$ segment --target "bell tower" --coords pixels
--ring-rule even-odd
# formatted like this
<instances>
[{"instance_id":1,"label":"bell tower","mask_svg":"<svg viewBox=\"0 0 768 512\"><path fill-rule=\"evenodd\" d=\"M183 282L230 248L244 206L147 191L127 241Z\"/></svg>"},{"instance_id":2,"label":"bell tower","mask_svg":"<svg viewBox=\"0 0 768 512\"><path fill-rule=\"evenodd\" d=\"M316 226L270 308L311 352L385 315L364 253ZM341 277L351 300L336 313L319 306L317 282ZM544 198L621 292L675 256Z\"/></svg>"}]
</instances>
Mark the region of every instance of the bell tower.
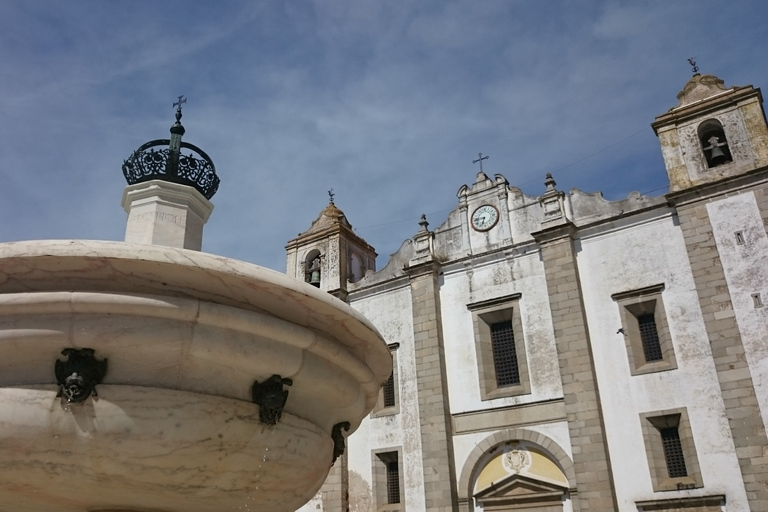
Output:
<instances>
[{"instance_id":1,"label":"bell tower","mask_svg":"<svg viewBox=\"0 0 768 512\"><path fill-rule=\"evenodd\" d=\"M656 119L652 126L659 138L670 183L670 193L744 174L751 170L768 165L768 130L762 106L762 96L760 90L748 85L725 87L724 81L713 75L700 75L692 60L695 74L678 94L678 105Z\"/></svg>"},{"instance_id":2,"label":"bell tower","mask_svg":"<svg viewBox=\"0 0 768 512\"><path fill-rule=\"evenodd\" d=\"M345 301L348 294L348 284L355 282L365 276L368 271L375 271L375 259L377 255L373 247L355 233L345 215L333 202L333 194L331 190L329 204L307 230L288 242L286 246L287 258L287 274L326 291Z\"/></svg>"}]
</instances>

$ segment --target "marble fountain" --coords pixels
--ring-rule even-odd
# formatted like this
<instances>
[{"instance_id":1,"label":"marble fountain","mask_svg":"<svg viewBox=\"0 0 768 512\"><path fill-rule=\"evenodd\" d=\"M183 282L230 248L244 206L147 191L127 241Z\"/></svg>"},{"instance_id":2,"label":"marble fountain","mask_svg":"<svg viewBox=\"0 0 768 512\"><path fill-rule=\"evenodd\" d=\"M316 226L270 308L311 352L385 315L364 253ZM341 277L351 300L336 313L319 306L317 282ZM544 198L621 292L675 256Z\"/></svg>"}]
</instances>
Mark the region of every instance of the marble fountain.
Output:
<instances>
[{"instance_id":1,"label":"marble fountain","mask_svg":"<svg viewBox=\"0 0 768 512\"><path fill-rule=\"evenodd\" d=\"M0 512L162 512L293 511L311 498L323 483L333 461L344 449L344 437L355 430L374 405L380 388L391 373L391 357L385 343L371 323L343 302L310 285L248 263L199 252L203 225L212 208L203 192L211 191L171 174L146 174L128 185L122 201L129 216L125 242L58 240L0 243ZM174 137L173 128L168 161L174 160Z\"/></svg>"}]
</instances>

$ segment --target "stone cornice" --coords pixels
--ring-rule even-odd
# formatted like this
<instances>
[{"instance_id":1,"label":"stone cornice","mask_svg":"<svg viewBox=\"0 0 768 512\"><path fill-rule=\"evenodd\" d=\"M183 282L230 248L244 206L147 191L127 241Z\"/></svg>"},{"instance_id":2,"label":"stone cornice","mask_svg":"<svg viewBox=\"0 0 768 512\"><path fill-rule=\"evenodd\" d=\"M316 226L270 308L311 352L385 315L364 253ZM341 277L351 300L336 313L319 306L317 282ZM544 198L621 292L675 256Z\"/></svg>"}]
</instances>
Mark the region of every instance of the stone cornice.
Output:
<instances>
[{"instance_id":1,"label":"stone cornice","mask_svg":"<svg viewBox=\"0 0 768 512\"><path fill-rule=\"evenodd\" d=\"M410 279L421 277L430 274L438 275L442 267L436 260L430 260L423 263L411 266L406 266L402 269Z\"/></svg>"},{"instance_id":2,"label":"stone cornice","mask_svg":"<svg viewBox=\"0 0 768 512\"><path fill-rule=\"evenodd\" d=\"M552 227L543 229L537 232L530 233L540 245L561 241L561 239L569 238L573 238L576 231L576 226L570 222L566 222Z\"/></svg>"},{"instance_id":3,"label":"stone cornice","mask_svg":"<svg viewBox=\"0 0 768 512\"><path fill-rule=\"evenodd\" d=\"M679 191L670 193L666 195L667 201L671 206L678 207L711 199L727 193L732 193L738 190L762 184L768 180L768 165L740 175L732 177L728 177L715 182L701 184Z\"/></svg>"}]
</instances>

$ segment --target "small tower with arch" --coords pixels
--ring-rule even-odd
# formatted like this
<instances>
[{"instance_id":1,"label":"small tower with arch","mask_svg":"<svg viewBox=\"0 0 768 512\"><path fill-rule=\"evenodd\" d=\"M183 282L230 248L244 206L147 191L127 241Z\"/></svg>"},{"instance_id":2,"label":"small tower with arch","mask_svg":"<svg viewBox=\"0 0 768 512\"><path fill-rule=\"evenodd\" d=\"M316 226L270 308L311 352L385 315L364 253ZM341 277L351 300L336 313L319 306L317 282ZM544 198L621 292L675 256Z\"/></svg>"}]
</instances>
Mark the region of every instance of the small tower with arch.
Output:
<instances>
[{"instance_id":1,"label":"small tower with arch","mask_svg":"<svg viewBox=\"0 0 768 512\"><path fill-rule=\"evenodd\" d=\"M328 205L312 223L309 229L301 233L286 244L287 260L287 274L326 291L345 301L348 294L348 284L356 282L365 276L368 271L375 271L375 259L377 255L373 247L355 233L345 215L334 203L333 198L334 194L329 191L330 200Z\"/></svg>"},{"instance_id":2,"label":"small tower with arch","mask_svg":"<svg viewBox=\"0 0 768 512\"><path fill-rule=\"evenodd\" d=\"M701 75L695 66L695 73L678 94L678 104L663 115L658 116L652 126L660 141L663 156L669 179L671 193L745 174L750 170L768 165L768 129L763 109L761 91L749 85L726 87L723 80L713 75Z\"/></svg>"}]
</instances>

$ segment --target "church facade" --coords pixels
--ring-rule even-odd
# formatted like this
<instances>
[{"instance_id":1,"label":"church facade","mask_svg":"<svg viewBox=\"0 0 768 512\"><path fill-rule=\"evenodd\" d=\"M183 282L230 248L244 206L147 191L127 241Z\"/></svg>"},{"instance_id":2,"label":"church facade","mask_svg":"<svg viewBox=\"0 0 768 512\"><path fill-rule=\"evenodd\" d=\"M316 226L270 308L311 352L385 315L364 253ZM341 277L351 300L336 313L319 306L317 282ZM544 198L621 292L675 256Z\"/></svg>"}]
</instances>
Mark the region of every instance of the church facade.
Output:
<instances>
[{"instance_id":1,"label":"church facade","mask_svg":"<svg viewBox=\"0 0 768 512\"><path fill-rule=\"evenodd\" d=\"M655 198L632 193L625 200L608 202L599 193L561 192L548 174L540 197L527 196L500 175L477 174L474 183L458 188L458 206L433 231L423 217L418 231L376 272L374 249L355 234L344 214L331 202L309 229L287 244L287 273L334 294L365 315L383 335L391 351L395 368L372 413L352 436L320 492L301 511L633 511L637 510L748 511L768 510L768 217L768 132L759 88L726 86L716 76L695 74L678 95L678 105L656 119L652 127L658 135L669 179L669 194Z\"/></svg>"}]
</instances>

